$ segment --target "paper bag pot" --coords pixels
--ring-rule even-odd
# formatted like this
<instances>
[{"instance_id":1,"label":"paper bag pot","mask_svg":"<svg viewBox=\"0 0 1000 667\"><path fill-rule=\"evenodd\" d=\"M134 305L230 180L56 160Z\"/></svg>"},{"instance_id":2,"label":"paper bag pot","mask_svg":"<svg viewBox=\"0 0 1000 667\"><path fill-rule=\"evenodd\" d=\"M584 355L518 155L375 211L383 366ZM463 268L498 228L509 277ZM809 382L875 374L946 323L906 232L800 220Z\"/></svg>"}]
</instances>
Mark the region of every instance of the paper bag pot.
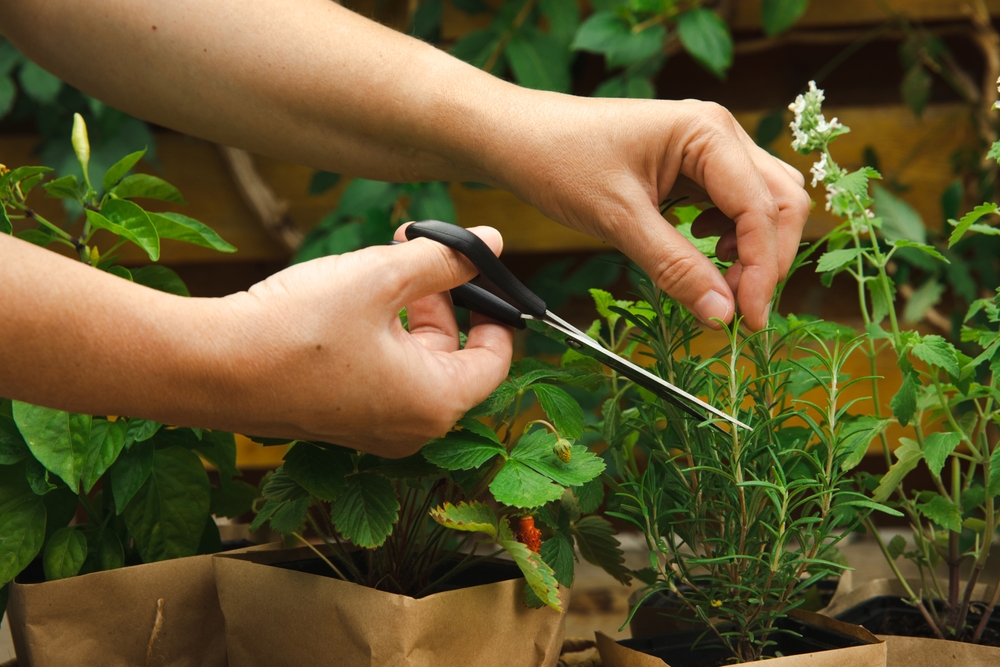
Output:
<instances>
[{"instance_id":1,"label":"paper bag pot","mask_svg":"<svg viewBox=\"0 0 1000 667\"><path fill-rule=\"evenodd\" d=\"M941 665L951 665L965 667L1000 667L1000 614L995 613L988 622L981 644L974 644L931 638L931 633L918 610L902 601L906 591L896 579L877 579L836 597L833 604L823 612L850 623L861 625L886 639L889 665L903 667L926 667ZM992 591L984 582L974 589L972 597L973 602L983 602ZM976 604L970 614L971 625L977 625L979 617L974 613Z\"/></svg>"},{"instance_id":2,"label":"paper bag pot","mask_svg":"<svg viewBox=\"0 0 1000 667\"><path fill-rule=\"evenodd\" d=\"M884 667L886 663L886 645L880 640L862 628L803 611L793 611L789 618L779 622L779 627L794 631L799 637L783 633L773 636L778 645L769 648L769 656L779 652L783 657L769 658L765 662L749 664L765 664L769 667ZM730 653L719 644L713 644L702 629L661 635L654 637L616 641L599 632L597 636L597 644L604 667L699 667L729 664Z\"/></svg>"},{"instance_id":3,"label":"paper bag pot","mask_svg":"<svg viewBox=\"0 0 1000 667\"><path fill-rule=\"evenodd\" d=\"M230 667L432 667L470 665L478 667L553 667L558 660L563 637L565 616L549 608L531 609L524 606L524 582L515 566L497 563L464 572L483 582L418 598L384 592L328 576L329 569L305 547L265 553L217 556L214 561L219 597L226 623L226 635Z\"/></svg>"},{"instance_id":4,"label":"paper bag pot","mask_svg":"<svg viewBox=\"0 0 1000 667\"><path fill-rule=\"evenodd\" d=\"M206 555L132 566L43 583L11 583L7 612L19 667L65 667L69 665L112 667L227 667L224 622L216 592L211 556Z\"/></svg>"}]
</instances>

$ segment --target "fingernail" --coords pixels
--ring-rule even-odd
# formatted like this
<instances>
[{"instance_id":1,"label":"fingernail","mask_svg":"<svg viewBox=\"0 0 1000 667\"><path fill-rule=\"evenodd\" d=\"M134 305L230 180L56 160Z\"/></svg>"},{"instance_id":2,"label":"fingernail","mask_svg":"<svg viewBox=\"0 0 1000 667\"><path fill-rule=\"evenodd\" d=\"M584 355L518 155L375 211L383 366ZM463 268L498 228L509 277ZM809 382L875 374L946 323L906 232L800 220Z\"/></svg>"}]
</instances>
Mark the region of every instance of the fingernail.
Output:
<instances>
[{"instance_id":1,"label":"fingernail","mask_svg":"<svg viewBox=\"0 0 1000 667\"><path fill-rule=\"evenodd\" d=\"M693 313L704 323L713 328L719 328L719 324L712 319L715 318L725 321L729 318L730 306L729 299L716 291L709 291L698 300L694 305Z\"/></svg>"}]
</instances>

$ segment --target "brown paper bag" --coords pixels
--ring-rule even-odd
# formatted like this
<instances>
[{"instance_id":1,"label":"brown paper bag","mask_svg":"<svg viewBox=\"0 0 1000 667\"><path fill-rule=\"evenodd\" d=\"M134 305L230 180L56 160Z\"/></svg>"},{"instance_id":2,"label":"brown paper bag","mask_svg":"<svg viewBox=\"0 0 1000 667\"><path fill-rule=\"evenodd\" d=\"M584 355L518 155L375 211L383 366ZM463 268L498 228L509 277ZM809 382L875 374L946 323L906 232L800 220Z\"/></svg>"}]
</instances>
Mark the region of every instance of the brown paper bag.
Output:
<instances>
[{"instance_id":1,"label":"brown paper bag","mask_svg":"<svg viewBox=\"0 0 1000 667\"><path fill-rule=\"evenodd\" d=\"M218 601L211 555L205 555L132 566L49 582L30 584L11 583L7 613L19 667L66 667L70 665L110 667L227 667L224 621ZM230 554L277 548L281 544L269 544L236 550Z\"/></svg>"},{"instance_id":2,"label":"brown paper bag","mask_svg":"<svg viewBox=\"0 0 1000 667\"><path fill-rule=\"evenodd\" d=\"M844 623L808 612L794 611L789 615L801 620L857 638L868 643L864 645L812 653L767 659L761 663L771 667L886 667L886 644L863 628ZM597 633L597 644L604 667L663 667L667 664L659 658L644 654L621 645L603 633Z\"/></svg>"},{"instance_id":3,"label":"brown paper bag","mask_svg":"<svg viewBox=\"0 0 1000 667\"><path fill-rule=\"evenodd\" d=\"M883 636L887 646L888 662L889 667L935 667L939 665L951 665L965 667L1000 667L1000 648L936 639L893 636ZM854 589L835 596L830 605L821 613L832 617L842 613L872 598L885 595L904 597L908 594L902 584L895 578L889 579L884 578L868 582ZM986 583L980 583L973 590L972 601L977 602L985 601L991 590ZM910 585L919 591L920 584L919 580L911 580Z\"/></svg>"},{"instance_id":4,"label":"brown paper bag","mask_svg":"<svg viewBox=\"0 0 1000 667\"><path fill-rule=\"evenodd\" d=\"M214 559L219 598L225 618L230 667L553 667L559 658L566 616L549 608L529 609L523 605L523 578L439 593L419 599L383 592L341 580L277 567L272 564L311 558L310 550L303 548L233 556L222 554Z\"/></svg>"}]
</instances>

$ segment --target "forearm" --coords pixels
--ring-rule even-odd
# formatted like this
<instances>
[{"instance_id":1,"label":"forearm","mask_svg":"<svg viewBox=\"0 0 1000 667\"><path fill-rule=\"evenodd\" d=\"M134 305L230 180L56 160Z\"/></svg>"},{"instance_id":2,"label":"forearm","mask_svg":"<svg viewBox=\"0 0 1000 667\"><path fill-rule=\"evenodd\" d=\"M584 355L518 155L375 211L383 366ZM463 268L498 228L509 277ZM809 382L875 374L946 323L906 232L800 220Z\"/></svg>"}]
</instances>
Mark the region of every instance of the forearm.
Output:
<instances>
[{"instance_id":1,"label":"forearm","mask_svg":"<svg viewBox=\"0 0 1000 667\"><path fill-rule=\"evenodd\" d=\"M208 408L220 393L217 382L225 375L224 354L212 347L227 345L219 333L226 310L221 300L211 300L186 299L143 287L0 233L0 300L5 315L0 319L0 396L80 413L140 416L175 423L191 422L200 406Z\"/></svg>"},{"instance_id":2,"label":"forearm","mask_svg":"<svg viewBox=\"0 0 1000 667\"><path fill-rule=\"evenodd\" d=\"M374 23L327 0L232 0L155 2L148 0L24 0L0 3L0 32L39 64L85 92L133 115L192 135L332 171L386 180L492 180L487 162L503 135L499 110L519 107L516 98L533 94L480 71L424 43Z\"/></svg>"}]
</instances>

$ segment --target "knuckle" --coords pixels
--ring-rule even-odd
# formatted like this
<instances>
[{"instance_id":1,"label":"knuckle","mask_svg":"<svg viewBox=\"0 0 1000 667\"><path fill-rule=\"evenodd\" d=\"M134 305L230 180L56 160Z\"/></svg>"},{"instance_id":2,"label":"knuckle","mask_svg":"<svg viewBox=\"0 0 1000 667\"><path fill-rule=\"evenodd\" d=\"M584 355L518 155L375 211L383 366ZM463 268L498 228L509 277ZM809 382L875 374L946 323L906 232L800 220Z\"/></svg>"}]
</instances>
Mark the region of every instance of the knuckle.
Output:
<instances>
[{"instance_id":1,"label":"knuckle","mask_svg":"<svg viewBox=\"0 0 1000 667\"><path fill-rule=\"evenodd\" d=\"M651 269L650 276L657 285L669 294L677 296L682 286L689 282L696 273L699 265L698 259L688 254L673 253L663 258L658 260Z\"/></svg>"}]
</instances>

